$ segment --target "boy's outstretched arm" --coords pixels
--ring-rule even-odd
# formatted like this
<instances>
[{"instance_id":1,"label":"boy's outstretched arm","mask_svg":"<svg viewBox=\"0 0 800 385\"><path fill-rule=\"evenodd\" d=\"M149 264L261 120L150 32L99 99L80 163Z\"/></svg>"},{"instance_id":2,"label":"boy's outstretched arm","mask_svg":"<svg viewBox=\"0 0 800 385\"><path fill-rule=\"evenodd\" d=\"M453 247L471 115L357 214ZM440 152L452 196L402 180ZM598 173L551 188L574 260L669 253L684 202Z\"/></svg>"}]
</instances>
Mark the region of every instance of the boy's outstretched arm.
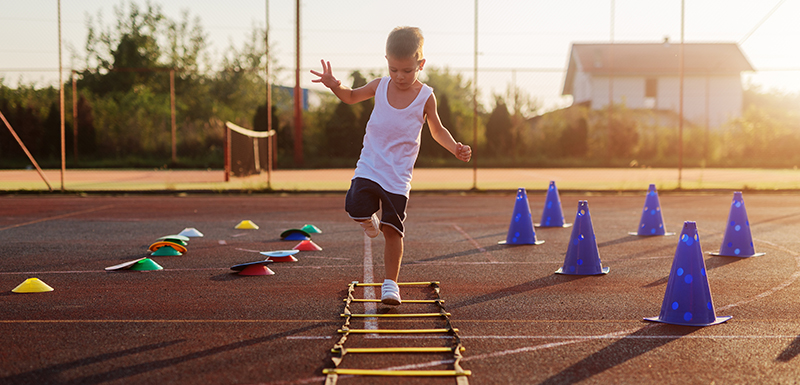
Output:
<instances>
[{"instance_id":1,"label":"boy's outstretched arm","mask_svg":"<svg viewBox=\"0 0 800 385\"><path fill-rule=\"evenodd\" d=\"M362 87L352 89L342 86L340 81L333 76L330 62L321 60L323 71L322 73L313 70L309 71L320 78L311 80L315 83L321 83L327 87L343 102L349 104L357 103L368 99L374 96L378 85L379 79L374 80Z\"/></svg>"},{"instance_id":2,"label":"boy's outstretched arm","mask_svg":"<svg viewBox=\"0 0 800 385\"><path fill-rule=\"evenodd\" d=\"M443 126L438 115L436 99L434 94L431 94L425 105L424 111L427 116L427 120L432 136L436 142L456 156L460 160L467 162L471 159L472 151L470 146L455 141L448 129Z\"/></svg>"}]
</instances>

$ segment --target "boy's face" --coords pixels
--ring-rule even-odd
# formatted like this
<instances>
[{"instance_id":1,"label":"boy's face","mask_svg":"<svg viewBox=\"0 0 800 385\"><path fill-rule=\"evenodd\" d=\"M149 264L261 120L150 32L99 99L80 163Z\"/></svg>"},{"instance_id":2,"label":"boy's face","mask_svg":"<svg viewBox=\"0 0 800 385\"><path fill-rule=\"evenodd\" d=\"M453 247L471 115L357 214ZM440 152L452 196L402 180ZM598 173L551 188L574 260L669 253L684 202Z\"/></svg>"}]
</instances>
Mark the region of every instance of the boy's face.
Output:
<instances>
[{"instance_id":1,"label":"boy's face","mask_svg":"<svg viewBox=\"0 0 800 385\"><path fill-rule=\"evenodd\" d=\"M419 72L424 67L425 59L417 61L414 57L400 58L392 56L386 56L391 79L395 87L397 87L402 90L408 89L416 82Z\"/></svg>"}]
</instances>

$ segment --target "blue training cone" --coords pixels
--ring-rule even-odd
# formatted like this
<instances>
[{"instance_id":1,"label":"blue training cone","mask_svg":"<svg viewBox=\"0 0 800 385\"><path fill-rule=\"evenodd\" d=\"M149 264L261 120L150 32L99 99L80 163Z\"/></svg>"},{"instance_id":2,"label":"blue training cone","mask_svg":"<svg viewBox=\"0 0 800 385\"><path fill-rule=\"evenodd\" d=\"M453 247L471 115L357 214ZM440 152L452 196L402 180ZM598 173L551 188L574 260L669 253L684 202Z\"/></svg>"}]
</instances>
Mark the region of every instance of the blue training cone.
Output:
<instances>
[{"instance_id":1,"label":"blue training cone","mask_svg":"<svg viewBox=\"0 0 800 385\"><path fill-rule=\"evenodd\" d=\"M730 316L716 317L711 295L697 229L696 222L686 221L683 228L673 261L659 317L645 318L645 320L687 326L708 326L718 324L730 320Z\"/></svg>"},{"instance_id":2,"label":"blue training cone","mask_svg":"<svg viewBox=\"0 0 800 385\"><path fill-rule=\"evenodd\" d=\"M541 223L535 224L536 227L569 227L573 225L565 222L560 197L554 180L550 182L541 219Z\"/></svg>"},{"instance_id":3,"label":"blue training cone","mask_svg":"<svg viewBox=\"0 0 800 385\"><path fill-rule=\"evenodd\" d=\"M741 192L734 192L733 200L731 206L724 237L718 253L710 253L711 255L720 256L747 257L762 256L766 253L755 253L749 222Z\"/></svg>"},{"instance_id":4,"label":"blue training cone","mask_svg":"<svg viewBox=\"0 0 800 385\"><path fill-rule=\"evenodd\" d=\"M506 240L498 242L498 244L505 245L538 245L544 243L544 239L540 241L536 239L531 212L525 188L519 188L517 194L513 213Z\"/></svg>"},{"instance_id":5,"label":"blue training cone","mask_svg":"<svg viewBox=\"0 0 800 385\"><path fill-rule=\"evenodd\" d=\"M637 232L630 232L629 235L650 236L662 236L673 235L676 233L670 233L666 232L660 204L655 184L650 184L646 198L638 230Z\"/></svg>"},{"instance_id":6,"label":"blue training cone","mask_svg":"<svg viewBox=\"0 0 800 385\"><path fill-rule=\"evenodd\" d=\"M588 207L588 202L583 200L578 202L578 208L566 255L563 266L556 271L557 274L578 275L593 275L606 274L610 271L608 267L602 267L599 256L599 252Z\"/></svg>"}]
</instances>

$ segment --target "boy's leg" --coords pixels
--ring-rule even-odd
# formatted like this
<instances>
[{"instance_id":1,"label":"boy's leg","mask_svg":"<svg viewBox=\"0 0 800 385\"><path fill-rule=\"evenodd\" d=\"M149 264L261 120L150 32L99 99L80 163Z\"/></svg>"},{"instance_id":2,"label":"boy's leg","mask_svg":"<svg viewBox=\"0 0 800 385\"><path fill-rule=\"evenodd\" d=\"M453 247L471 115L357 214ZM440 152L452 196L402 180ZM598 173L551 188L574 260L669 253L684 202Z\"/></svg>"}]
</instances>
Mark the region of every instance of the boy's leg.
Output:
<instances>
[{"instance_id":1,"label":"boy's leg","mask_svg":"<svg viewBox=\"0 0 800 385\"><path fill-rule=\"evenodd\" d=\"M399 277L399 272L403 254L403 238L399 232L390 226L383 226L383 230L385 241L384 259L385 269L385 278L397 282Z\"/></svg>"},{"instance_id":2,"label":"boy's leg","mask_svg":"<svg viewBox=\"0 0 800 385\"><path fill-rule=\"evenodd\" d=\"M385 269L385 279L382 285L381 303L395 306L401 304L401 299L397 283L403 252L403 239L401 234L391 226L384 226L383 230L385 241L384 261Z\"/></svg>"}]
</instances>

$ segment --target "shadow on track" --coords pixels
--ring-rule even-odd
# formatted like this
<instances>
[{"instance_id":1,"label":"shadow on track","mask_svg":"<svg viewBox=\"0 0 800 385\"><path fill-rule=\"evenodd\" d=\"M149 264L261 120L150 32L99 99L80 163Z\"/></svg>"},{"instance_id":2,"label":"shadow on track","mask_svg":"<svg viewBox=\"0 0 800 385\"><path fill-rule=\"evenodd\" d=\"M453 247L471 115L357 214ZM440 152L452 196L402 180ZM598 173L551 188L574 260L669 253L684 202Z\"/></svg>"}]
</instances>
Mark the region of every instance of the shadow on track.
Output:
<instances>
[{"instance_id":1,"label":"shadow on track","mask_svg":"<svg viewBox=\"0 0 800 385\"><path fill-rule=\"evenodd\" d=\"M700 329L700 327L692 327L663 324L654 324L643 328L615 342L567 368L555 375L540 383L539 385L569 384L578 383L660 347ZM654 336L663 335L663 338L637 338L641 336Z\"/></svg>"},{"instance_id":2,"label":"shadow on track","mask_svg":"<svg viewBox=\"0 0 800 385\"><path fill-rule=\"evenodd\" d=\"M714 269L745 259L745 258L734 257L718 256L714 256L716 257L709 258L705 260L706 267L707 271ZM669 276L666 276L648 284L643 286L645 288L649 288L668 283Z\"/></svg>"},{"instance_id":3,"label":"shadow on track","mask_svg":"<svg viewBox=\"0 0 800 385\"><path fill-rule=\"evenodd\" d=\"M788 362L790 361L800 354L800 335L794 340L792 342L775 360L779 362Z\"/></svg>"},{"instance_id":4,"label":"shadow on track","mask_svg":"<svg viewBox=\"0 0 800 385\"><path fill-rule=\"evenodd\" d=\"M126 356L133 355L166 348L170 346L184 342L184 339L176 340L147 345L115 352L106 353L69 362L57 364L23 373L2 378L0 378L0 382L7 384L48 384L63 383L62 376L63 372ZM94 383L105 382L105 380L93 382L83 382L83 380L77 380L73 383Z\"/></svg>"},{"instance_id":5,"label":"shadow on track","mask_svg":"<svg viewBox=\"0 0 800 385\"><path fill-rule=\"evenodd\" d=\"M501 250L509 247L510 246L498 245L494 245L483 248L483 250L473 248L471 249L455 253L446 254L429 258L407 262L402 265L422 264L420 263L433 262L440 261L453 258L464 256L474 255L494 251Z\"/></svg>"},{"instance_id":6,"label":"shadow on track","mask_svg":"<svg viewBox=\"0 0 800 385\"><path fill-rule=\"evenodd\" d=\"M66 370L73 369L123 356L137 354L152 350L165 348L185 341L179 340L145 346L113 353L108 353L86 358L68 363L55 365L8 377L0 378L0 382L6 384L73 384L90 385L106 383L119 380L124 380L130 377L175 366L190 361L276 340L324 326L336 325L336 322L323 322L266 336L214 347L166 359L144 362L126 367L114 368L106 372L98 373L82 377L65 380L62 373Z\"/></svg>"},{"instance_id":7,"label":"shadow on track","mask_svg":"<svg viewBox=\"0 0 800 385\"><path fill-rule=\"evenodd\" d=\"M514 286L501 289L497 291L463 301L450 306L445 307L450 310L473 305L527 292L578 280L588 277L584 276L558 275L554 274Z\"/></svg>"}]
</instances>

